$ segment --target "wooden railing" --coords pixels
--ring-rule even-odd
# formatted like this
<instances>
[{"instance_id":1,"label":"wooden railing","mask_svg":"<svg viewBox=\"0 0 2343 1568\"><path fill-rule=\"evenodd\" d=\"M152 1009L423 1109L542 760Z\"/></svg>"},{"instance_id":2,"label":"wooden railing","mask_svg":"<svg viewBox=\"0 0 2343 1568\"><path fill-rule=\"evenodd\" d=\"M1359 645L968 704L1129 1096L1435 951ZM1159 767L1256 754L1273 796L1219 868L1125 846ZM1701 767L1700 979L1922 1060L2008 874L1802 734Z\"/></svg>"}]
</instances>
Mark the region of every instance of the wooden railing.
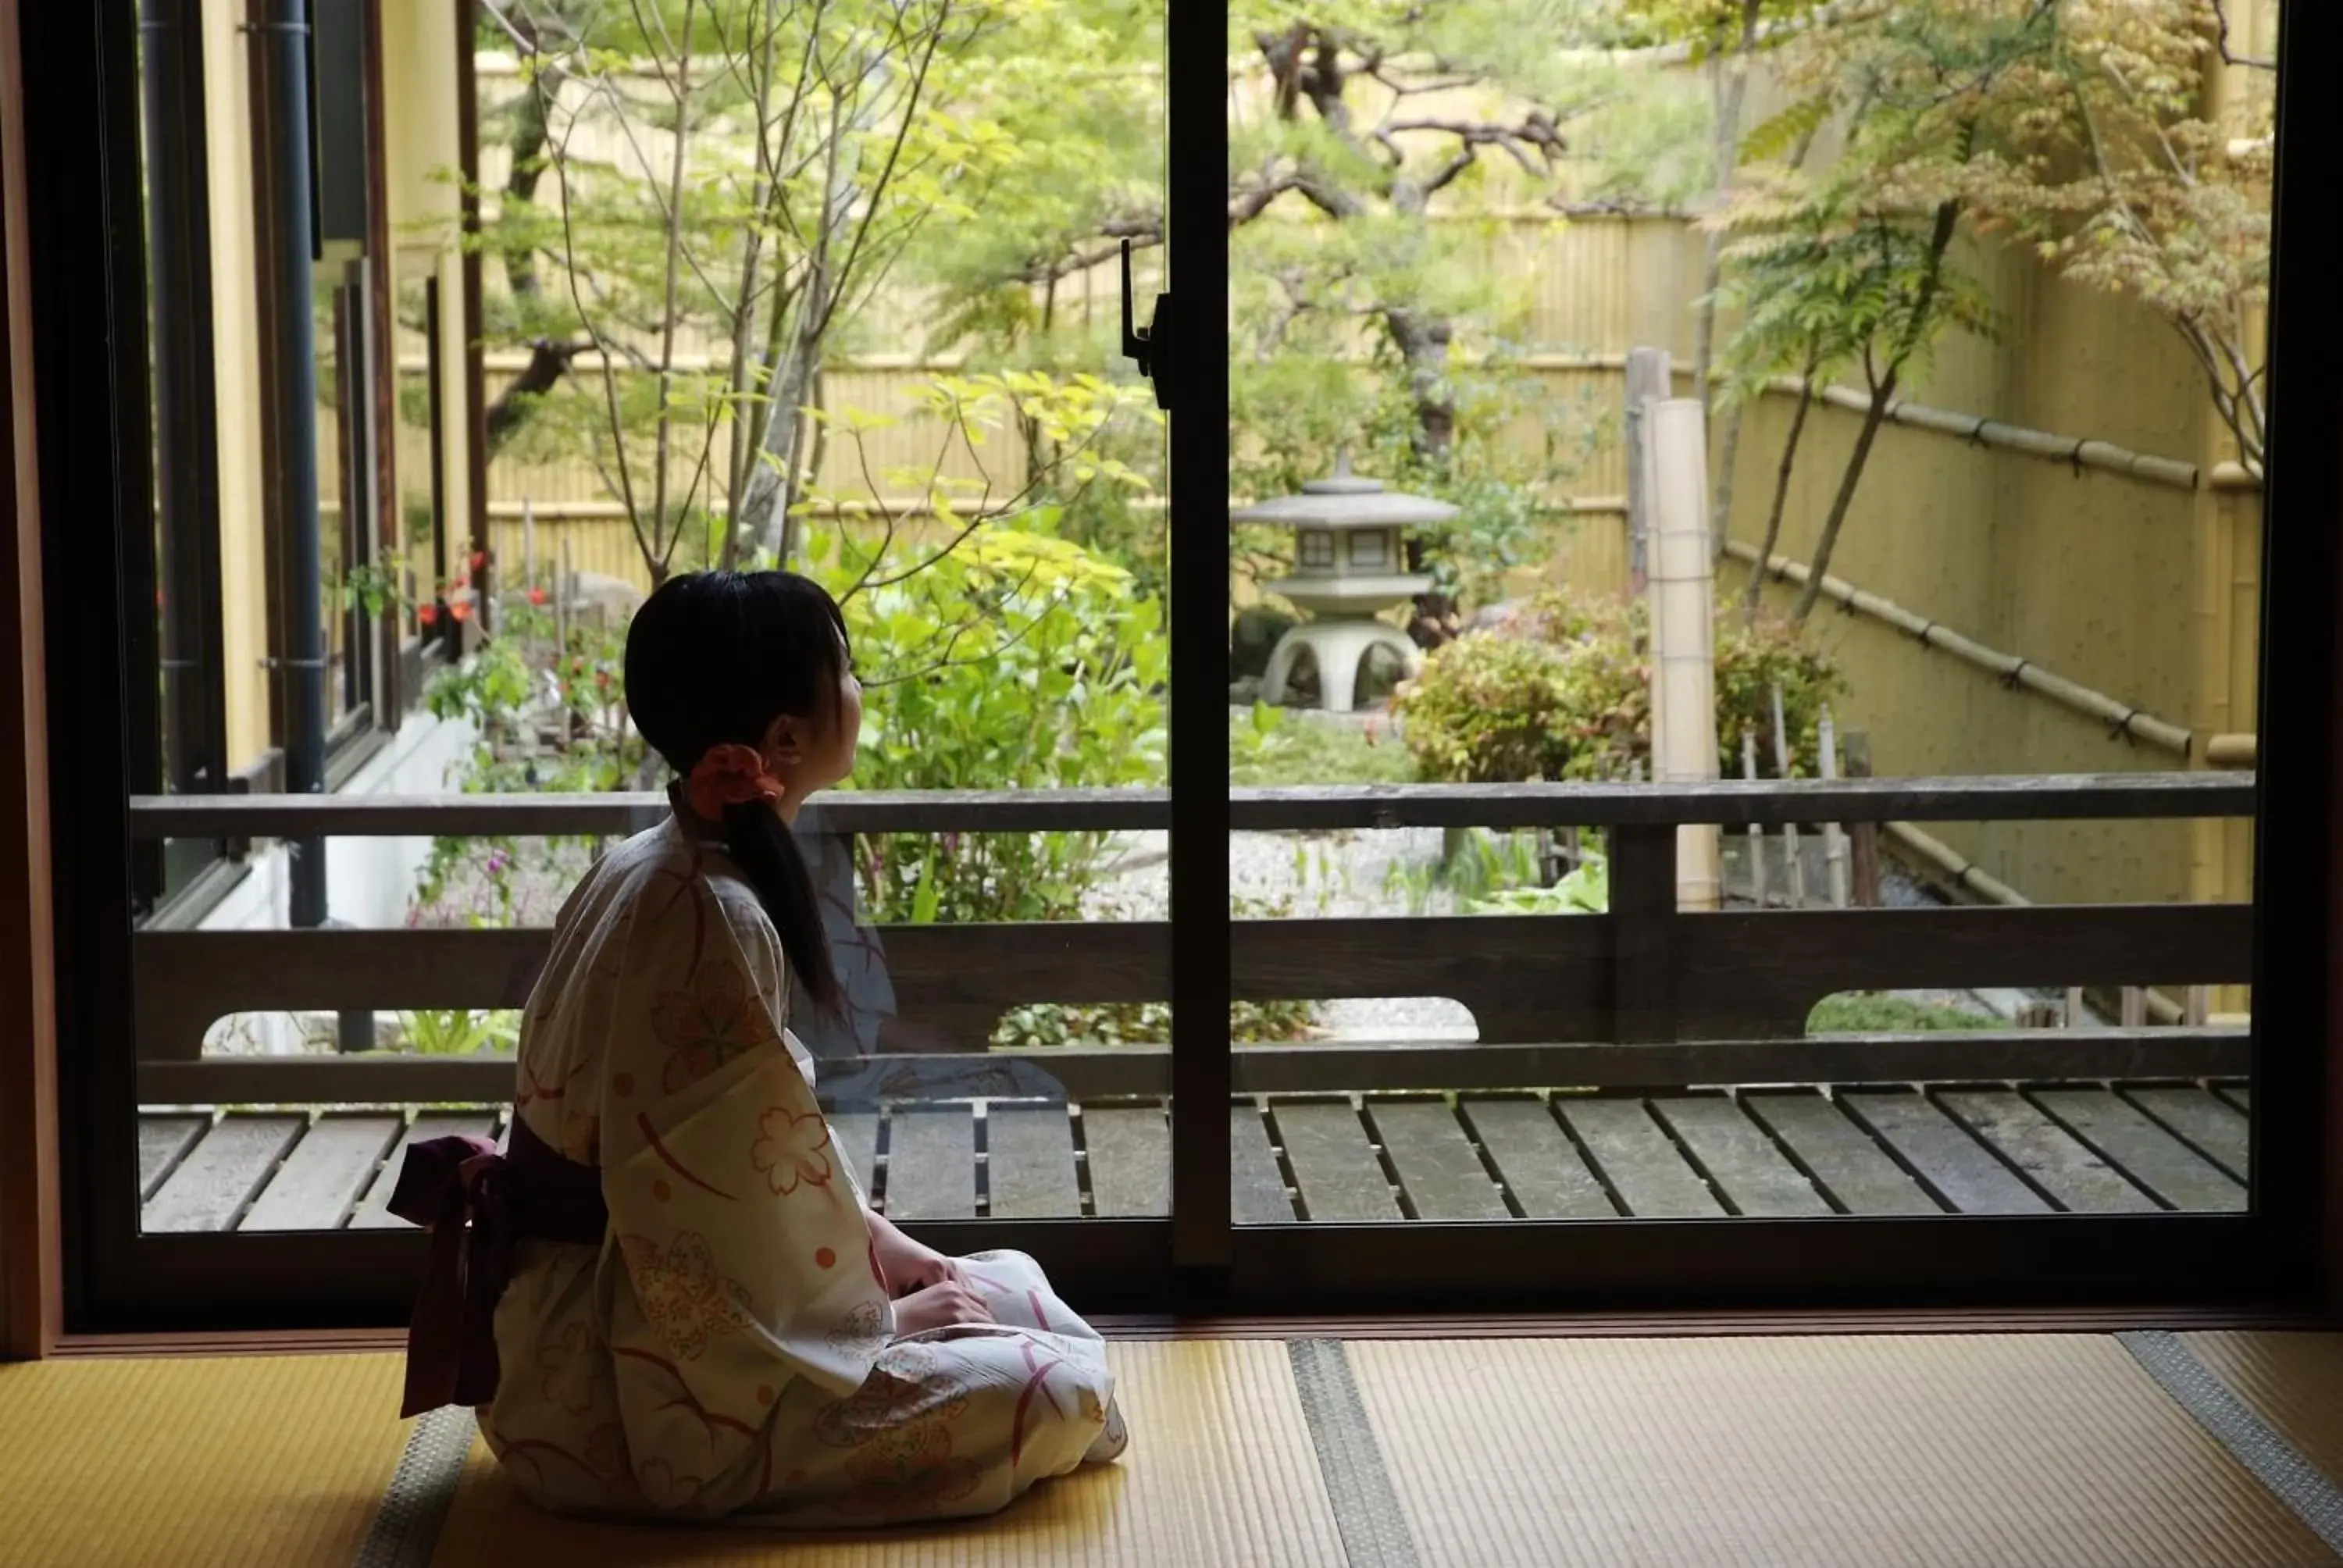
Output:
<instances>
[{"instance_id":1,"label":"wooden railing","mask_svg":"<svg viewBox=\"0 0 2343 1568\"><path fill-rule=\"evenodd\" d=\"M2231 818L2253 813L2253 776L2231 772L1781 784L1435 786L1232 790L1228 818L1236 830L1299 831L1424 827L1600 827L1607 831L1611 906L1608 915L1238 920L1232 927L1234 1000L1425 996L1461 1001L1476 1020L1479 1044L1240 1046L1233 1075L1239 1091L2187 1078L2245 1072L2245 1030L2172 1028L1805 1038L1815 1003L1840 991L1927 988L2211 985L2249 981L2255 915L2251 906L2167 904L1678 913L1674 861L1678 825ZM140 1099L146 1103L366 1103L498 1101L511 1091L510 1059L393 1055L204 1058L201 1041L213 1020L238 1011L519 1007L549 941L546 930L140 931L135 940ZM1167 1000L1171 928L1140 922L882 927L880 934L903 1018L989 1019L1023 1002L1108 1003ZM429 797L170 797L132 801L136 838L608 837L640 830L666 810L655 795ZM840 794L801 827L829 833L1127 831L1171 828L1173 808L1162 791ZM1164 1047L981 1055L981 1030L961 1031L955 1052L869 1058L843 1076L861 1093L1102 1096L1163 1093L1171 1078Z\"/></svg>"}]
</instances>

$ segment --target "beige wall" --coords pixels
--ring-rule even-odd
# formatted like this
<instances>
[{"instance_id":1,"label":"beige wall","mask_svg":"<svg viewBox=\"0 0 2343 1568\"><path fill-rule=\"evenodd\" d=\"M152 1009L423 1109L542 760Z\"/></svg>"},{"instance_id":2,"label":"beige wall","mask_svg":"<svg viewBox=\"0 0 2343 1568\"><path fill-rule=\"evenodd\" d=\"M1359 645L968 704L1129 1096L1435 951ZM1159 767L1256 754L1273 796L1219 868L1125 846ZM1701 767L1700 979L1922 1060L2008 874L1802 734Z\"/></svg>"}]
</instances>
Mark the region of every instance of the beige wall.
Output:
<instances>
[{"instance_id":1,"label":"beige wall","mask_svg":"<svg viewBox=\"0 0 2343 1568\"><path fill-rule=\"evenodd\" d=\"M268 480L263 437L266 413L262 400L250 45L241 3L200 6L203 18L219 459L226 712L231 768L246 769L264 756L270 747L266 593L269 568L263 523ZM464 346L457 185L440 176L458 163L454 6L387 0L382 5L387 213L397 280L438 275L442 300L445 524L458 541L469 536L467 435L462 418ZM329 516L337 508L338 477L329 427L320 441L320 500Z\"/></svg>"},{"instance_id":2,"label":"beige wall","mask_svg":"<svg viewBox=\"0 0 2343 1568\"><path fill-rule=\"evenodd\" d=\"M249 37L240 30L244 7L235 4L201 5L212 256L214 337L221 544L226 707L229 767L242 769L257 760L269 747L269 678L262 661L267 657L266 502L260 357Z\"/></svg>"}]
</instances>

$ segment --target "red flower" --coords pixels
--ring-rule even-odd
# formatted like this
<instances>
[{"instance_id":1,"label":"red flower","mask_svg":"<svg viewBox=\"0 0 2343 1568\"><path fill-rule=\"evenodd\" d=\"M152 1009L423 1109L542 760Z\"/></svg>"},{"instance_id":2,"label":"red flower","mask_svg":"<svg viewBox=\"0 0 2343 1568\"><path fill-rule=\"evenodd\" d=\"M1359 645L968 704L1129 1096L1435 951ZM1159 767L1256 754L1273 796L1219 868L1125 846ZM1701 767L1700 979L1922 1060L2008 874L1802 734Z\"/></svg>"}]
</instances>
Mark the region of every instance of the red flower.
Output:
<instances>
[{"instance_id":1,"label":"red flower","mask_svg":"<svg viewBox=\"0 0 2343 1568\"><path fill-rule=\"evenodd\" d=\"M531 587L528 590L528 599L531 604L540 606L546 603L548 598L547 591L541 587Z\"/></svg>"},{"instance_id":2,"label":"red flower","mask_svg":"<svg viewBox=\"0 0 2343 1568\"><path fill-rule=\"evenodd\" d=\"M468 619L470 613L470 606L465 602L458 602L449 606L449 613L458 621L464 621Z\"/></svg>"},{"instance_id":3,"label":"red flower","mask_svg":"<svg viewBox=\"0 0 2343 1568\"><path fill-rule=\"evenodd\" d=\"M427 628L436 623L437 613L437 606L428 603L417 605L417 616L419 624Z\"/></svg>"},{"instance_id":4,"label":"red flower","mask_svg":"<svg viewBox=\"0 0 2343 1568\"><path fill-rule=\"evenodd\" d=\"M477 573L485 569L488 558L486 551L476 551L471 554L470 562L472 570Z\"/></svg>"}]
</instances>

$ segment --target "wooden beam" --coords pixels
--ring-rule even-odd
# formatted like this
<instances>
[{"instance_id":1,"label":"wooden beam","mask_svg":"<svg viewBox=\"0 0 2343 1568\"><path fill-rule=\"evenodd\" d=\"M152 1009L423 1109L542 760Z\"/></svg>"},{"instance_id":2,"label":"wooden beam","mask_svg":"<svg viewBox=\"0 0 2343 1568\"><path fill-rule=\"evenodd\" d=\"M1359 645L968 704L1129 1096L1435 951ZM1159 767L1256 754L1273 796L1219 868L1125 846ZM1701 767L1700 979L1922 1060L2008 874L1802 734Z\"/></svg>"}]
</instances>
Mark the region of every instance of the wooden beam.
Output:
<instances>
[{"instance_id":1,"label":"wooden beam","mask_svg":"<svg viewBox=\"0 0 2343 1568\"><path fill-rule=\"evenodd\" d=\"M1235 830L1277 832L1437 827L1503 828L1704 824L1775 827L1822 822L2177 819L2252 817L2257 804L2252 774L2173 772L1819 781L1732 780L1691 784L1428 785L1232 789L1231 810ZM135 838L607 836L636 832L659 821L667 809L661 794L560 795L135 797L130 806ZM1169 793L1150 789L1044 791L845 792L825 799L803 821L808 830L836 833L1121 831L1166 829L1171 819Z\"/></svg>"},{"instance_id":2,"label":"wooden beam","mask_svg":"<svg viewBox=\"0 0 2343 1568\"><path fill-rule=\"evenodd\" d=\"M2245 1075L2250 1065L2250 1033L2237 1030L2152 1029L1825 1036L1795 1040L1588 1045L1242 1045L1232 1050L1234 1091L1242 1094L1516 1090L1533 1088L1668 1090L1729 1085L2167 1081ZM511 1057L380 1056L225 1057L140 1065L139 1101L152 1105L386 1105L420 1102L493 1104L509 1099L515 1081ZM1047 1102L1161 1098L1172 1086L1168 1047L1046 1050L1015 1055L883 1056L822 1065L825 1101L838 1104L1001 1099Z\"/></svg>"},{"instance_id":3,"label":"wooden beam","mask_svg":"<svg viewBox=\"0 0 2343 1568\"><path fill-rule=\"evenodd\" d=\"M1248 920L1233 924L1231 997L1243 1000L1323 1000L1371 996L1438 997L1463 1004L1485 1043L1798 1037L1815 1003L1836 992L1914 987L2217 984L2250 978L2255 910L2248 905L2051 906L1676 915L1670 896L1650 909L1632 900L1636 880L1614 870L1614 915ZM212 1022L237 1011L522 1007L550 945L550 931L538 929L139 932L135 939L140 1060L193 1060ZM1023 1003L1130 1003L1167 1000L1171 929L1165 921L879 927L901 1026L921 1049L979 1050L999 1013ZM1623 849L1645 836L1672 849L1673 829L1639 825L1619 830Z\"/></svg>"},{"instance_id":4,"label":"wooden beam","mask_svg":"<svg viewBox=\"0 0 2343 1568\"><path fill-rule=\"evenodd\" d=\"M53 955L40 505L35 437L22 69L17 0L0 0L0 491L9 501L10 523L0 558L0 1361L48 1354L63 1327Z\"/></svg>"}]
</instances>

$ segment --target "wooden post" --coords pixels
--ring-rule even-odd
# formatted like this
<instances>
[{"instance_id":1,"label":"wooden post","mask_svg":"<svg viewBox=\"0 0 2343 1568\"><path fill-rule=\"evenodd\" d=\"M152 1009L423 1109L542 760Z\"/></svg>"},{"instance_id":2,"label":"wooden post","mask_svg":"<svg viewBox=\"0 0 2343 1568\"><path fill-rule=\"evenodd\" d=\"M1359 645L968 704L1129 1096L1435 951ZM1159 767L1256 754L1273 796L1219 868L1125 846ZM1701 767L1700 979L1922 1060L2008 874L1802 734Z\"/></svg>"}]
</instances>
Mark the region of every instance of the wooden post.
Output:
<instances>
[{"instance_id":1,"label":"wooden post","mask_svg":"<svg viewBox=\"0 0 2343 1568\"><path fill-rule=\"evenodd\" d=\"M1672 394L1672 369L1668 350L1654 348L1634 348L1627 355L1625 372L1624 449L1626 471L1631 592L1639 596L1645 590L1649 570L1650 508L1649 481L1645 462L1649 422L1646 411L1647 403L1667 399Z\"/></svg>"},{"instance_id":2,"label":"wooden post","mask_svg":"<svg viewBox=\"0 0 2343 1568\"><path fill-rule=\"evenodd\" d=\"M1866 821L1853 825L1849 829L1854 900L1859 908L1877 908L1880 903L1877 849L1878 825ZM1851 730L1841 738L1847 778L1863 779L1873 777L1867 733Z\"/></svg>"},{"instance_id":3,"label":"wooden post","mask_svg":"<svg viewBox=\"0 0 2343 1568\"><path fill-rule=\"evenodd\" d=\"M1795 824L1785 824L1782 832L1788 865L1787 871L1791 908L1803 910L1805 906L1805 883L1799 829ZM1785 781L1792 778L1792 756L1787 735L1782 691L1778 684L1771 688L1771 712L1778 778Z\"/></svg>"},{"instance_id":4,"label":"wooden post","mask_svg":"<svg viewBox=\"0 0 2343 1568\"><path fill-rule=\"evenodd\" d=\"M2121 991L2121 1024L2125 1030L2138 1030L2146 1027L2147 1017L2147 996L2144 989L2137 987L2124 987Z\"/></svg>"},{"instance_id":5,"label":"wooden post","mask_svg":"<svg viewBox=\"0 0 2343 1568\"><path fill-rule=\"evenodd\" d=\"M1753 822L1746 830L1754 900L1759 910L1768 907L1768 879L1765 861L1766 839L1763 827ZM1745 727L1742 733L1742 778L1747 781L1755 781L1759 778L1755 734L1752 729Z\"/></svg>"},{"instance_id":6,"label":"wooden post","mask_svg":"<svg viewBox=\"0 0 2343 1568\"><path fill-rule=\"evenodd\" d=\"M1709 514L1704 417L1699 403L1689 398L1646 403L1645 474L1652 526L1648 600L1650 608L1654 770L1656 782L1712 782L1720 777L1715 712L1713 563L1707 542ZM1676 877L1680 909L1715 910L1721 894L1721 829L1714 824L1685 824L1677 829Z\"/></svg>"},{"instance_id":7,"label":"wooden post","mask_svg":"<svg viewBox=\"0 0 2343 1568\"><path fill-rule=\"evenodd\" d=\"M1844 910L1849 904L1849 882L1846 839L1836 822L1825 822L1823 828L1831 907ZM1818 769L1823 781L1836 781L1839 776L1837 739L1830 712L1825 706L1821 712L1818 726Z\"/></svg>"},{"instance_id":8,"label":"wooden post","mask_svg":"<svg viewBox=\"0 0 2343 1568\"><path fill-rule=\"evenodd\" d=\"M1665 826L1621 824L1609 829L1609 917L1614 935L1614 1039L1622 1043L1672 1041L1676 1037L1674 940L1680 878L1674 862L1681 851L1676 829Z\"/></svg>"},{"instance_id":9,"label":"wooden post","mask_svg":"<svg viewBox=\"0 0 2343 1568\"><path fill-rule=\"evenodd\" d=\"M2078 987L2066 987L2064 1011L2065 1026L2070 1030L2084 1027L2087 1012L2083 990Z\"/></svg>"}]
</instances>

